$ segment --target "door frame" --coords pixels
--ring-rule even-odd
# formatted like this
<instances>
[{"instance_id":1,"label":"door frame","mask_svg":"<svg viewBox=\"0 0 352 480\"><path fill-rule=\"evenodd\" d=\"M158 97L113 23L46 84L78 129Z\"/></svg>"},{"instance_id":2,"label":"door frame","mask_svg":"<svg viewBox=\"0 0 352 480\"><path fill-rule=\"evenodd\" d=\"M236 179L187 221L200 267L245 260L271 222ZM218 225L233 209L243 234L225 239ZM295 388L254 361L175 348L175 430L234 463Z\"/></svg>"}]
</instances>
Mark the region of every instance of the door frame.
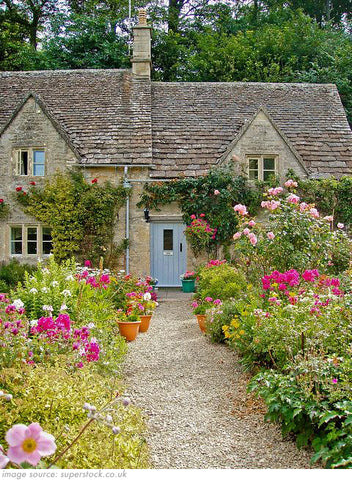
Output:
<instances>
[{"instance_id":1,"label":"door frame","mask_svg":"<svg viewBox=\"0 0 352 480\"><path fill-rule=\"evenodd\" d=\"M154 216L150 218L150 268L151 276L155 277L154 267L155 265L154 251L153 247L154 237L154 233L153 224L167 224L182 225L186 228L183 221L182 216L176 216L172 217L168 216ZM180 285L170 285L158 284L158 286L172 288L180 288L182 284L180 279ZM187 243L186 238L184 243L185 253L185 270L187 267Z\"/></svg>"}]
</instances>

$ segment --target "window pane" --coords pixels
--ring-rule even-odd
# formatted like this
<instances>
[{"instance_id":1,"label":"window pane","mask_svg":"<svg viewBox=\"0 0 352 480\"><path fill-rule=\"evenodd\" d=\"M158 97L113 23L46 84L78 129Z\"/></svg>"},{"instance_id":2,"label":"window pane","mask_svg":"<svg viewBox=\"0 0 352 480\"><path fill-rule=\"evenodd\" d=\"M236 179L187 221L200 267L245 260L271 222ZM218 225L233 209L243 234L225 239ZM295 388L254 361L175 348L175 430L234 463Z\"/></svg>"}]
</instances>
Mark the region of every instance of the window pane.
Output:
<instances>
[{"instance_id":1,"label":"window pane","mask_svg":"<svg viewBox=\"0 0 352 480\"><path fill-rule=\"evenodd\" d=\"M29 241L27 243L27 253L30 254L37 254L37 242Z\"/></svg>"},{"instance_id":2,"label":"window pane","mask_svg":"<svg viewBox=\"0 0 352 480\"><path fill-rule=\"evenodd\" d=\"M29 227L27 230L27 239L29 240L36 241L37 239L37 228L35 227Z\"/></svg>"},{"instance_id":3,"label":"window pane","mask_svg":"<svg viewBox=\"0 0 352 480\"><path fill-rule=\"evenodd\" d=\"M19 161L18 168L18 172L16 172L20 175L28 175L28 151L22 151L18 152L18 163Z\"/></svg>"},{"instance_id":4,"label":"window pane","mask_svg":"<svg viewBox=\"0 0 352 480\"><path fill-rule=\"evenodd\" d=\"M168 230L163 230L163 250L173 250L173 230L172 230L166 229Z\"/></svg>"},{"instance_id":5,"label":"window pane","mask_svg":"<svg viewBox=\"0 0 352 480\"><path fill-rule=\"evenodd\" d=\"M249 179L252 180L257 180L258 178L258 170L250 170L249 173Z\"/></svg>"},{"instance_id":6,"label":"window pane","mask_svg":"<svg viewBox=\"0 0 352 480\"><path fill-rule=\"evenodd\" d=\"M22 227L11 227L11 239L10 246L11 254L22 254Z\"/></svg>"},{"instance_id":7,"label":"window pane","mask_svg":"<svg viewBox=\"0 0 352 480\"><path fill-rule=\"evenodd\" d=\"M249 159L249 170L258 170L258 159Z\"/></svg>"},{"instance_id":8,"label":"window pane","mask_svg":"<svg viewBox=\"0 0 352 480\"><path fill-rule=\"evenodd\" d=\"M275 159L273 158L264 158L264 170L270 170L274 171L275 169Z\"/></svg>"},{"instance_id":9,"label":"window pane","mask_svg":"<svg viewBox=\"0 0 352 480\"><path fill-rule=\"evenodd\" d=\"M43 165L38 165L34 164L33 167L33 175L36 176L44 176L45 166Z\"/></svg>"},{"instance_id":10,"label":"window pane","mask_svg":"<svg viewBox=\"0 0 352 480\"><path fill-rule=\"evenodd\" d=\"M52 249L52 243L51 228L47 227L43 227L42 232L42 251L44 255L48 255L51 253Z\"/></svg>"},{"instance_id":11,"label":"window pane","mask_svg":"<svg viewBox=\"0 0 352 480\"><path fill-rule=\"evenodd\" d=\"M263 180L265 181L269 181L271 177L275 178L275 172L273 171L264 171L263 174Z\"/></svg>"},{"instance_id":12,"label":"window pane","mask_svg":"<svg viewBox=\"0 0 352 480\"><path fill-rule=\"evenodd\" d=\"M34 150L33 153L33 175L36 176L44 176L45 166L45 152L40 150Z\"/></svg>"}]
</instances>

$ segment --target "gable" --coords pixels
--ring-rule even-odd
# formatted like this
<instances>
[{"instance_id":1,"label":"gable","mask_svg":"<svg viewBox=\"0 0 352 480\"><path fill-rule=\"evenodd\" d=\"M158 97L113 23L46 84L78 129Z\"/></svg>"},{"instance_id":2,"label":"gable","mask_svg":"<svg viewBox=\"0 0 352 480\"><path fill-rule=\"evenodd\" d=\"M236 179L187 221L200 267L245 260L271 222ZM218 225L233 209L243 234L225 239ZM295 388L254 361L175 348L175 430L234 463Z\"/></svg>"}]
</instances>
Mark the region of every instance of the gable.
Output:
<instances>
[{"instance_id":1,"label":"gable","mask_svg":"<svg viewBox=\"0 0 352 480\"><path fill-rule=\"evenodd\" d=\"M251 120L244 125L230 144L227 150L219 160L219 164L228 162L230 160L237 160L237 173L247 173L248 156L271 156L276 158L277 168L277 174L283 178L288 169L292 169L301 177L305 177L309 174L301 157L284 133L279 129L268 113L261 107Z\"/></svg>"}]
</instances>

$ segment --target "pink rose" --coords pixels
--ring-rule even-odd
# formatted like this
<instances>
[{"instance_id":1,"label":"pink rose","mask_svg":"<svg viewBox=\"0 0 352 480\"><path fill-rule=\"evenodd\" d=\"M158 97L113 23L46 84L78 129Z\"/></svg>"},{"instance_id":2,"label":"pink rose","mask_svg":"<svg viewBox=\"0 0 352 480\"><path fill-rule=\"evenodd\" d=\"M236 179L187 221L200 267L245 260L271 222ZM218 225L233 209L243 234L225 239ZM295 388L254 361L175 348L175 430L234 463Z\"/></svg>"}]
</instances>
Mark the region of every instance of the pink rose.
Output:
<instances>
[{"instance_id":1,"label":"pink rose","mask_svg":"<svg viewBox=\"0 0 352 480\"><path fill-rule=\"evenodd\" d=\"M246 227L243 231L244 236L245 235L249 235L250 234L250 230L247 228Z\"/></svg>"},{"instance_id":2,"label":"pink rose","mask_svg":"<svg viewBox=\"0 0 352 480\"><path fill-rule=\"evenodd\" d=\"M242 235L242 234L241 232L237 232L233 235L233 239L235 240L239 239Z\"/></svg>"},{"instance_id":3,"label":"pink rose","mask_svg":"<svg viewBox=\"0 0 352 480\"><path fill-rule=\"evenodd\" d=\"M251 227L255 226L256 224L254 220L250 220L252 221L249 221L248 225Z\"/></svg>"},{"instance_id":4,"label":"pink rose","mask_svg":"<svg viewBox=\"0 0 352 480\"><path fill-rule=\"evenodd\" d=\"M214 189L214 195L219 195L220 193L220 191L216 189L215 191Z\"/></svg>"},{"instance_id":5,"label":"pink rose","mask_svg":"<svg viewBox=\"0 0 352 480\"><path fill-rule=\"evenodd\" d=\"M250 238L250 242L254 247L257 243L257 238L254 234L254 236Z\"/></svg>"},{"instance_id":6,"label":"pink rose","mask_svg":"<svg viewBox=\"0 0 352 480\"><path fill-rule=\"evenodd\" d=\"M275 234L274 233L270 231L270 232L267 233L267 235L268 239L273 240L275 238Z\"/></svg>"},{"instance_id":7,"label":"pink rose","mask_svg":"<svg viewBox=\"0 0 352 480\"><path fill-rule=\"evenodd\" d=\"M239 213L240 215L244 216L248 214L247 209L245 205L238 204L234 206L234 211Z\"/></svg>"},{"instance_id":8,"label":"pink rose","mask_svg":"<svg viewBox=\"0 0 352 480\"><path fill-rule=\"evenodd\" d=\"M290 194L287 198L287 201L290 203L297 204L299 203L300 197L298 197L298 196L294 194Z\"/></svg>"},{"instance_id":9,"label":"pink rose","mask_svg":"<svg viewBox=\"0 0 352 480\"><path fill-rule=\"evenodd\" d=\"M342 229L344 228L344 224L342 223L338 223L337 226L337 228Z\"/></svg>"}]
</instances>

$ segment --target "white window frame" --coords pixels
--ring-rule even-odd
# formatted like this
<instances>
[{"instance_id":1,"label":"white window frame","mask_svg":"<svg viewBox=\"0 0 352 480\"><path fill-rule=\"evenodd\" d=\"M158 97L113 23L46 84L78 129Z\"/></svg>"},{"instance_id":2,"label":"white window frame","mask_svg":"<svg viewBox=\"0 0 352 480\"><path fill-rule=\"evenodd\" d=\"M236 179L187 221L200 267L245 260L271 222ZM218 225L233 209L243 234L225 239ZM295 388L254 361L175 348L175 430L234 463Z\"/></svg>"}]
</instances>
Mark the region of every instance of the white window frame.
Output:
<instances>
[{"instance_id":1,"label":"white window frame","mask_svg":"<svg viewBox=\"0 0 352 480\"><path fill-rule=\"evenodd\" d=\"M9 227L9 251L10 257L17 257L15 258L24 257L28 257L32 258L41 257L48 257L50 254L43 253L44 250L43 245L44 244L43 237L43 228L51 228L44 225L32 224L10 224ZM11 236L12 228L22 228L22 253L20 254L12 253L12 240ZM37 252L35 253L28 253L28 240L28 232L28 228L35 228L37 232L37 240L36 238Z\"/></svg>"},{"instance_id":2,"label":"white window frame","mask_svg":"<svg viewBox=\"0 0 352 480\"><path fill-rule=\"evenodd\" d=\"M267 154L259 155L255 154L257 155L248 155L246 156L247 168L247 174L250 181L254 181L258 180L260 181L264 181L264 171L268 171L272 172L273 175L278 175L278 155L272 154ZM250 178L250 160L257 160L258 162L258 178L254 179ZM264 170L264 160L266 159L270 159L274 160L274 170Z\"/></svg>"},{"instance_id":3,"label":"white window frame","mask_svg":"<svg viewBox=\"0 0 352 480\"><path fill-rule=\"evenodd\" d=\"M21 148L17 148L14 153L15 161L15 172L16 176L27 177L33 177L37 178L40 177L44 177L46 172L46 149L43 147L30 147L26 148L25 147ZM34 175L34 151L44 152L44 175ZM27 152L28 156L27 174L21 174L21 158L22 152Z\"/></svg>"}]
</instances>

